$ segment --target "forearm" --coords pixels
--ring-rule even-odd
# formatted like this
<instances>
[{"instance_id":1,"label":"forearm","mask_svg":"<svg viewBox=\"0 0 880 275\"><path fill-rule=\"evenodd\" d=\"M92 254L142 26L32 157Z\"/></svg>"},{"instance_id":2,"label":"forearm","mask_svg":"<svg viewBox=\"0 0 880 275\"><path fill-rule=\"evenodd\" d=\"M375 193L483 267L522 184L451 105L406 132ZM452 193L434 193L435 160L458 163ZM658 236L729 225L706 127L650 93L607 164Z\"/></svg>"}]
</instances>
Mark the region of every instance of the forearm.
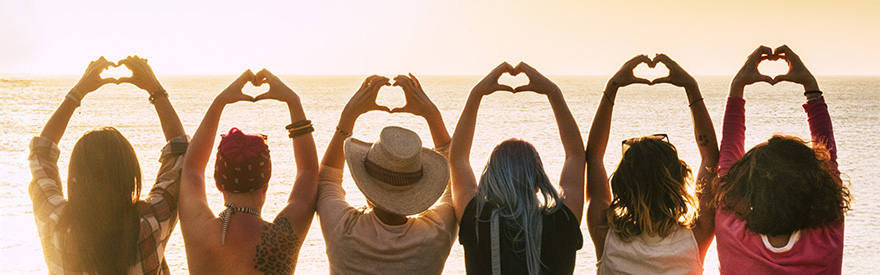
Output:
<instances>
[{"instance_id":1,"label":"forearm","mask_svg":"<svg viewBox=\"0 0 880 275\"><path fill-rule=\"evenodd\" d=\"M297 196L303 199L314 199L317 188L318 170L318 165L316 147L312 132L292 138L292 140L297 171L296 179L289 199L292 200ZM306 120L306 116L299 102L288 103L292 123L299 121Z\"/></svg>"},{"instance_id":2,"label":"forearm","mask_svg":"<svg viewBox=\"0 0 880 275\"><path fill-rule=\"evenodd\" d=\"M725 176L727 169L743 155L744 155L745 112L744 107L744 99L735 97L728 97L725 109L723 121L718 170L718 176Z\"/></svg>"},{"instance_id":3,"label":"forearm","mask_svg":"<svg viewBox=\"0 0 880 275\"><path fill-rule=\"evenodd\" d=\"M589 202L588 209L588 220L595 219L590 216L600 212L604 214L604 209L610 201L611 195L607 180L607 174L604 163L604 155L608 144L613 107L613 103L618 89L614 86L608 85L600 98L600 102L593 120L588 137L586 153L587 167L587 184L586 197Z\"/></svg>"},{"instance_id":4,"label":"forearm","mask_svg":"<svg viewBox=\"0 0 880 275\"><path fill-rule=\"evenodd\" d=\"M443 121L441 113L436 108L431 116L425 116L425 118L430 130L434 147L435 148L440 148L450 143L452 138L449 134L444 121Z\"/></svg>"},{"instance_id":5,"label":"forearm","mask_svg":"<svg viewBox=\"0 0 880 275\"><path fill-rule=\"evenodd\" d=\"M613 108L613 103L616 97L617 87L607 87L600 97L598 106L588 136L586 151L588 163L592 165L594 163L602 163L606 149L608 145Z\"/></svg>"},{"instance_id":6,"label":"forearm","mask_svg":"<svg viewBox=\"0 0 880 275\"><path fill-rule=\"evenodd\" d=\"M557 92L548 96L549 101L555 117L562 144L567 157L582 162L584 159L584 150L580 149L584 147L583 140L577 124L561 92Z\"/></svg>"},{"instance_id":7,"label":"forearm","mask_svg":"<svg viewBox=\"0 0 880 275\"><path fill-rule=\"evenodd\" d=\"M811 139L813 146L823 146L829 150L829 161L832 171L836 172L838 171L836 142L834 136L832 122L824 97L820 97L803 105L804 110L807 112L809 127L811 135Z\"/></svg>"},{"instance_id":8,"label":"forearm","mask_svg":"<svg viewBox=\"0 0 880 275\"><path fill-rule=\"evenodd\" d=\"M481 103L482 95L476 94L472 92L469 96L455 129L453 134L449 157L450 162L466 162L469 164L470 153L472 146L475 129L476 120L478 113L478 108Z\"/></svg>"},{"instance_id":9,"label":"forearm","mask_svg":"<svg viewBox=\"0 0 880 275\"><path fill-rule=\"evenodd\" d=\"M158 115L166 141L170 140L175 137L185 135L185 130L172 104L167 96L156 96L153 105Z\"/></svg>"},{"instance_id":10,"label":"forearm","mask_svg":"<svg viewBox=\"0 0 880 275\"><path fill-rule=\"evenodd\" d=\"M293 138L293 146L295 154L295 160L297 167L298 176L302 174L312 174L317 175L318 165L315 141L312 133L309 133ZM306 116L301 106L300 102L287 103L291 118L291 123L306 120Z\"/></svg>"},{"instance_id":11,"label":"forearm","mask_svg":"<svg viewBox=\"0 0 880 275\"><path fill-rule=\"evenodd\" d=\"M78 104L69 98L65 98L60 105L47 122L40 134L41 137L47 138L57 144L59 143Z\"/></svg>"},{"instance_id":12,"label":"forearm","mask_svg":"<svg viewBox=\"0 0 880 275\"><path fill-rule=\"evenodd\" d=\"M691 112L694 125L694 136L701 156L702 162L701 166L714 170L717 166L719 155L717 140L713 123L707 109L698 86L695 85L691 87L686 87L689 105Z\"/></svg>"},{"instance_id":13,"label":"forearm","mask_svg":"<svg viewBox=\"0 0 880 275\"><path fill-rule=\"evenodd\" d=\"M341 134L340 130L349 134L353 133L353 127L359 115L348 114L344 109L337 125L338 130L335 131L325 151L321 164L338 169L344 169L345 157L343 147L345 139L349 136Z\"/></svg>"},{"instance_id":14,"label":"forearm","mask_svg":"<svg viewBox=\"0 0 880 275\"><path fill-rule=\"evenodd\" d=\"M208 109L203 119L195 133L190 143L188 151L185 158L184 170L195 170L194 172L198 174L203 174L213 148L214 138L218 130L219 120L226 104L215 100Z\"/></svg>"}]
</instances>

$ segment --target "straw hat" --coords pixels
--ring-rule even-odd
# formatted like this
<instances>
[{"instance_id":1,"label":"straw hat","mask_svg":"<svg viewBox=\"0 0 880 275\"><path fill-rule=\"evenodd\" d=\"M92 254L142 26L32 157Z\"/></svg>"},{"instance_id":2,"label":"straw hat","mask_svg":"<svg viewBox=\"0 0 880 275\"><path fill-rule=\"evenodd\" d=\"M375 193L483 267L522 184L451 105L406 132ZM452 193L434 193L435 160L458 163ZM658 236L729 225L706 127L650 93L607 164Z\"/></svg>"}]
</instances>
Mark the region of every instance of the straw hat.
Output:
<instances>
[{"instance_id":1,"label":"straw hat","mask_svg":"<svg viewBox=\"0 0 880 275\"><path fill-rule=\"evenodd\" d=\"M344 145L345 157L352 175L357 186L367 199L376 206L390 212L401 215L411 215L421 213L434 204L444 191L449 181L449 168L446 158L433 150L422 147L420 138L416 133L410 130L394 126L389 126L382 129L379 140L374 143L365 142L352 138L346 139Z\"/></svg>"}]
</instances>

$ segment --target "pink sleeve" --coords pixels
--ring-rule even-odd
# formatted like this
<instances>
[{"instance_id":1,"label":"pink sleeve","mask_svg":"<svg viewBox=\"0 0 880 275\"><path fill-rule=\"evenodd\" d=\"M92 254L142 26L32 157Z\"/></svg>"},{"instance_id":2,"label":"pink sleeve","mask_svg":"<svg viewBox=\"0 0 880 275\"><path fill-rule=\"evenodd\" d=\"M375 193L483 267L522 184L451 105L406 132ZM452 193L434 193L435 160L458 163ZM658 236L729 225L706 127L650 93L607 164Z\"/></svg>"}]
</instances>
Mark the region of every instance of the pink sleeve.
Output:
<instances>
[{"instance_id":1,"label":"pink sleeve","mask_svg":"<svg viewBox=\"0 0 880 275\"><path fill-rule=\"evenodd\" d=\"M722 176L726 175L730 167L744 155L745 114L744 106L745 100L741 98L732 97L728 97L723 120L722 133L722 137L720 147L720 152L718 172L718 176Z\"/></svg>"},{"instance_id":2,"label":"pink sleeve","mask_svg":"<svg viewBox=\"0 0 880 275\"><path fill-rule=\"evenodd\" d=\"M836 143L834 138L831 119L823 96L813 101L803 104L803 107L808 117L808 121L811 134L811 140L813 144L823 144L829 150L830 156L829 164L831 169L835 174L839 174L837 159L837 152Z\"/></svg>"}]
</instances>

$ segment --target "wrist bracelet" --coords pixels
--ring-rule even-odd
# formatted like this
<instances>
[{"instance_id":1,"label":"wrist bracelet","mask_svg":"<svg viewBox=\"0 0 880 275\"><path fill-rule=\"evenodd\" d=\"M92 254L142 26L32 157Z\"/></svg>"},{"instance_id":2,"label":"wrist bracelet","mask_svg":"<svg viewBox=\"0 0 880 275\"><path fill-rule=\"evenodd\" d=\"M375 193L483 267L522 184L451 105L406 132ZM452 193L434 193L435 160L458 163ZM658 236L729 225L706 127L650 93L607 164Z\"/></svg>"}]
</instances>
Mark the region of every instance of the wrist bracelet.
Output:
<instances>
[{"instance_id":1,"label":"wrist bracelet","mask_svg":"<svg viewBox=\"0 0 880 275\"><path fill-rule=\"evenodd\" d=\"M344 136L345 137L351 137L352 135L352 133L349 133L343 130L338 126L336 128L336 132Z\"/></svg>"},{"instance_id":2,"label":"wrist bracelet","mask_svg":"<svg viewBox=\"0 0 880 275\"><path fill-rule=\"evenodd\" d=\"M154 102L156 98L157 95L166 97L167 99L168 95L168 94L165 89L160 90L160 91L150 94L149 101L150 104L154 104Z\"/></svg>"},{"instance_id":3,"label":"wrist bracelet","mask_svg":"<svg viewBox=\"0 0 880 275\"><path fill-rule=\"evenodd\" d=\"M811 91L806 91L804 92L804 96L808 96L810 94L814 94L818 93L820 97L823 93L823 92L819 90L813 90Z\"/></svg>"},{"instance_id":4,"label":"wrist bracelet","mask_svg":"<svg viewBox=\"0 0 880 275\"><path fill-rule=\"evenodd\" d=\"M699 99L695 100L689 104L689 107L693 106L692 105L701 101L703 101L704 98L702 97Z\"/></svg>"},{"instance_id":5,"label":"wrist bracelet","mask_svg":"<svg viewBox=\"0 0 880 275\"><path fill-rule=\"evenodd\" d=\"M302 127L311 124L311 121L309 120L302 120L290 124L285 127L286 130L289 130Z\"/></svg>"},{"instance_id":6,"label":"wrist bracelet","mask_svg":"<svg viewBox=\"0 0 880 275\"><path fill-rule=\"evenodd\" d=\"M610 96L609 98L605 92L603 92L603 98L608 101L613 107L614 103L615 102L611 101Z\"/></svg>"},{"instance_id":7,"label":"wrist bracelet","mask_svg":"<svg viewBox=\"0 0 880 275\"><path fill-rule=\"evenodd\" d=\"M293 138L310 133L314 131L314 129L312 125L308 125L307 127L296 130L291 130L289 133L289 138Z\"/></svg>"},{"instance_id":8,"label":"wrist bracelet","mask_svg":"<svg viewBox=\"0 0 880 275\"><path fill-rule=\"evenodd\" d=\"M81 104L81 98L80 98L72 92L69 92L66 96L66 98L70 99L72 101L76 104L76 107L79 107Z\"/></svg>"}]
</instances>

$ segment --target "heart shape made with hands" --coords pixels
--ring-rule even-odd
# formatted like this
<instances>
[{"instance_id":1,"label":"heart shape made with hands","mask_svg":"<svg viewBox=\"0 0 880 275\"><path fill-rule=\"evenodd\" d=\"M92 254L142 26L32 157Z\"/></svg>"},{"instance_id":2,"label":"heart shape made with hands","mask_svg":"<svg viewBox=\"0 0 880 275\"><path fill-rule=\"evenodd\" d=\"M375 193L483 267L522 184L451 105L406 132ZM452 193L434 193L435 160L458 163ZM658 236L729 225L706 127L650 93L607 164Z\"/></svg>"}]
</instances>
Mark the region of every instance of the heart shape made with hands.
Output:
<instances>
[{"instance_id":1,"label":"heart shape made with hands","mask_svg":"<svg viewBox=\"0 0 880 275\"><path fill-rule=\"evenodd\" d=\"M255 102L257 101L256 98L257 96L262 95L268 93L271 88L269 84L267 83L265 79L260 79L255 74L252 79L243 85L241 90L242 94L253 97ZM245 85L249 83L252 85Z\"/></svg>"},{"instance_id":2,"label":"heart shape made with hands","mask_svg":"<svg viewBox=\"0 0 880 275\"><path fill-rule=\"evenodd\" d=\"M113 64L101 72L100 77L106 79L111 79L117 81L121 78L128 77L132 77L132 71L124 66L117 63L113 63Z\"/></svg>"},{"instance_id":3,"label":"heart shape made with hands","mask_svg":"<svg viewBox=\"0 0 880 275\"><path fill-rule=\"evenodd\" d=\"M520 87L530 84L530 79L524 73L518 72L507 72L503 74L498 78L497 83L502 85L506 85L513 88Z\"/></svg>"},{"instance_id":4,"label":"heart shape made with hands","mask_svg":"<svg viewBox=\"0 0 880 275\"><path fill-rule=\"evenodd\" d=\"M641 75L654 77L653 79L645 78L649 80L653 83L656 79L669 76L669 70L666 65L656 60L653 60L649 63L642 62L633 69L633 75L637 77L641 77ZM657 65L661 65L658 67Z\"/></svg>"},{"instance_id":5,"label":"heart shape made with hands","mask_svg":"<svg viewBox=\"0 0 880 275\"><path fill-rule=\"evenodd\" d=\"M770 78L774 78L780 75L784 75L788 73L791 69L790 65L785 59L784 54L775 54L771 55L763 55L760 60L758 64L758 73L764 76L769 76ZM775 83L768 83L773 85L777 83Z\"/></svg>"}]
</instances>

